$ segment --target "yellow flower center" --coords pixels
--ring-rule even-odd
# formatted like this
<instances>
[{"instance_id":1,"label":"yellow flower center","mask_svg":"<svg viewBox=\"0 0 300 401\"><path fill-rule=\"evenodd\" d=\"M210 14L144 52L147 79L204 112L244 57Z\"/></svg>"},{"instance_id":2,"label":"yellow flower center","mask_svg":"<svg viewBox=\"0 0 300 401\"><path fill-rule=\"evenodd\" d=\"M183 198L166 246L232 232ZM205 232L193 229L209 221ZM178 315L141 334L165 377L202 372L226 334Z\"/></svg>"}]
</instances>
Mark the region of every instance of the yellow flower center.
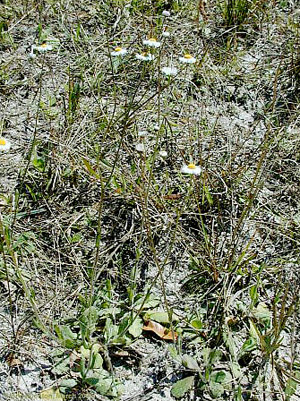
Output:
<instances>
[{"instance_id":1,"label":"yellow flower center","mask_svg":"<svg viewBox=\"0 0 300 401\"><path fill-rule=\"evenodd\" d=\"M148 55L148 53L147 52L143 52L142 55L143 57L147 57Z\"/></svg>"},{"instance_id":2,"label":"yellow flower center","mask_svg":"<svg viewBox=\"0 0 300 401\"><path fill-rule=\"evenodd\" d=\"M46 43L42 43L41 46L42 47L44 48L48 46L47 45Z\"/></svg>"},{"instance_id":3,"label":"yellow flower center","mask_svg":"<svg viewBox=\"0 0 300 401\"><path fill-rule=\"evenodd\" d=\"M190 163L189 165L188 163L188 168L191 169L195 169L196 167L196 165L192 163Z\"/></svg>"},{"instance_id":4,"label":"yellow flower center","mask_svg":"<svg viewBox=\"0 0 300 401\"><path fill-rule=\"evenodd\" d=\"M0 141L0 146L2 146L6 145L6 140L3 138L1 138Z\"/></svg>"},{"instance_id":5,"label":"yellow flower center","mask_svg":"<svg viewBox=\"0 0 300 401\"><path fill-rule=\"evenodd\" d=\"M189 54L185 54L184 57L186 59L191 59L192 57L193 56Z\"/></svg>"},{"instance_id":6,"label":"yellow flower center","mask_svg":"<svg viewBox=\"0 0 300 401\"><path fill-rule=\"evenodd\" d=\"M156 42L157 41L156 38L152 38L154 37L147 39L151 42Z\"/></svg>"},{"instance_id":7,"label":"yellow flower center","mask_svg":"<svg viewBox=\"0 0 300 401\"><path fill-rule=\"evenodd\" d=\"M117 47L113 50L116 52L119 52L123 49L121 47Z\"/></svg>"}]
</instances>

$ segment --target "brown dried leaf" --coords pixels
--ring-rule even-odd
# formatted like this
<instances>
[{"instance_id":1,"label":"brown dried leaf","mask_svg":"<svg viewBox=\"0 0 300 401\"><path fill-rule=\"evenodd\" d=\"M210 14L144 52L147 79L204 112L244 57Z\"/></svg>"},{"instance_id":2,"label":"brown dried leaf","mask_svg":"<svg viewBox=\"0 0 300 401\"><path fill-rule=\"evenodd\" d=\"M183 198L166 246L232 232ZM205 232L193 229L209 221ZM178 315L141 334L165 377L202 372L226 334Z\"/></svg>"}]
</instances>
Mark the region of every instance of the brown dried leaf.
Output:
<instances>
[{"instance_id":1,"label":"brown dried leaf","mask_svg":"<svg viewBox=\"0 0 300 401\"><path fill-rule=\"evenodd\" d=\"M7 358L7 362L10 368L12 368L19 367L19 368L23 367L23 364L17 357L16 358L12 352Z\"/></svg>"},{"instance_id":2,"label":"brown dried leaf","mask_svg":"<svg viewBox=\"0 0 300 401\"><path fill-rule=\"evenodd\" d=\"M150 331L154 333L160 338L164 340L168 340L170 341L177 340L178 336L178 335L175 331L173 336L173 332L164 327L160 324L156 322L150 320L148 321L147 321L143 327L143 330L148 331Z\"/></svg>"},{"instance_id":3,"label":"brown dried leaf","mask_svg":"<svg viewBox=\"0 0 300 401\"><path fill-rule=\"evenodd\" d=\"M182 196L183 195L179 193L177 194L173 194L165 195L164 194L163 199L170 200L176 200L181 198Z\"/></svg>"},{"instance_id":4,"label":"brown dried leaf","mask_svg":"<svg viewBox=\"0 0 300 401\"><path fill-rule=\"evenodd\" d=\"M73 368L75 364L76 366L79 365L80 360L80 356L74 349L70 354L69 360L70 362L70 368Z\"/></svg>"}]
</instances>

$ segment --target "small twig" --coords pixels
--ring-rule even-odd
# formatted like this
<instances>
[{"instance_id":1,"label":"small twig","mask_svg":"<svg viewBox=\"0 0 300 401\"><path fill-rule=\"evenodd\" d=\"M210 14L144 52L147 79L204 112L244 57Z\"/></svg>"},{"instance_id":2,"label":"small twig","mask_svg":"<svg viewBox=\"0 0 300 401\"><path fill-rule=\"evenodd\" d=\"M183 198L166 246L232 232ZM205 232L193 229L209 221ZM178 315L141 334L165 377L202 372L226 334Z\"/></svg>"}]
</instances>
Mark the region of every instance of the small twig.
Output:
<instances>
[{"instance_id":1,"label":"small twig","mask_svg":"<svg viewBox=\"0 0 300 401\"><path fill-rule=\"evenodd\" d=\"M198 7L198 12L197 19L199 23L200 14L205 22L206 21L208 20L208 19L205 8L205 4L206 4L204 0L199 0Z\"/></svg>"}]
</instances>

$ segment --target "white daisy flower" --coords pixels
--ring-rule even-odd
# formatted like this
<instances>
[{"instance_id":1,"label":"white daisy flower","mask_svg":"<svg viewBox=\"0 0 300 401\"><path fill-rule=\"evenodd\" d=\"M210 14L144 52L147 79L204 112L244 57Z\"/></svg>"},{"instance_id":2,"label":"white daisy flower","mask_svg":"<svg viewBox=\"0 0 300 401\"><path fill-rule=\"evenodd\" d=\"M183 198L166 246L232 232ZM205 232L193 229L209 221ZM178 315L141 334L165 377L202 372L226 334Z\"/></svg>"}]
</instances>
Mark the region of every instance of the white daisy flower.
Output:
<instances>
[{"instance_id":1,"label":"white daisy flower","mask_svg":"<svg viewBox=\"0 0 300 401\"><path fill-rule=\"evenodd\" d=\"M200 175L202 170L201 170L200 166L196 166L195 164L191 163L190 164L182 166L181 171L183 173L187 174Z\"/></svg>"},{"instance_id":2,"label":"white daisy flower","mask_svg":"<svg viewBox=\"0 0 300 401\"><path fill-rule=\"evenodd\" d=\"M154 60L154 56L153 55L149 53L144 52L140 54L136 54L136 58L139 60L144 61L152 61Z\"/></svg>"},{"instance_id":3,"label":"white daisy flower","mask_svg":"<svg viewBox=\"0 0 300 401\"><path fill-rule=\"evenodd\" d=\"M163 67L162 70L162 72L166 75L170 76L171 75L176 75L178 71L177 68L173 67Z\"/></svg>"},{"instance_id":4,"label":"white daisy flower","mask_svg":"<svg viewBox=\"0 0 300 401\"><path fill-rule=\"evenodd\" d=\"M156 40L156 38L152 38L154 37L147 39L148 40L143 40L143 44L148 46L151 47L157 48L160 47L161 43Z\"/></svg>"},{"instance_id":5,"label":"white daisy flower","mask_svg":"<svg viewBox=\"0 0 300 401\"><path fill-rule=\"evenodd\" d=\"M166 30L162 32L162 36L165 37L170 37L170 32Z\"/></svg>"},{"instance_id":6,"label":"white daisy flower","mask_svg":"<svg viewBox=\"0 0 300 401\"><path fill-rule=\"evenodd\" d=\"M38 52L44 52L51 51L53 49L52 45L48 44L45 42L40 45L32 45L31 53L35 52L34 51L34 50Z\"/></svg>"},{"instance_id":7,"label":"white daisy flower","mask_svg":"<svg viewBox=\"0 0 300 401\"><path fill-rule=\"evenodd\" d=\"M138 152L145 152L145 145L142 143L137 143L135 147Z\"/></svg>"},{"instance_id":8,"label":"white daisy flower","mask_svg":"<svg viewBox=\"0 0 300 401\"><path fill-rule=\"evenodd\" d=\"M186 55L185 53L183 57L179 57L179 61L183 63L192 64L194 64L196 62L196 58L195 58L191 55L187 53Z\"/></svg>"},{"instance_id":9,"label":"white daisy flower","mask_svg":"<svg viewBox=\"0 0 300 401\"><path fill-rule=\"evenodd\" d=\"M171 13L169 11L165 10L162 12L162 15L166 17L170 17L171 15Z\"/></svg>"},{"instance_id":10,"label":"white daisy flower","mask_svg":"<svg viewBox=\"0 0 300 401\"><path fill-rule=\"evenodd\" d=\"M8 151L10 149L11 145L10 141L3 137L0 137L0 151Z\"/></svg>"},{"instance_id":11,"label":"white daisy flower","mask_svg":"<svg viewBox=\"0 0 300 401\"><path fill-rule=\"evenodd\" d=\"M121 47L117 47L110 53L112 57L113 56L122 56L126 54L127 52L127 50Z\"/></svg>"}]
</instances>

